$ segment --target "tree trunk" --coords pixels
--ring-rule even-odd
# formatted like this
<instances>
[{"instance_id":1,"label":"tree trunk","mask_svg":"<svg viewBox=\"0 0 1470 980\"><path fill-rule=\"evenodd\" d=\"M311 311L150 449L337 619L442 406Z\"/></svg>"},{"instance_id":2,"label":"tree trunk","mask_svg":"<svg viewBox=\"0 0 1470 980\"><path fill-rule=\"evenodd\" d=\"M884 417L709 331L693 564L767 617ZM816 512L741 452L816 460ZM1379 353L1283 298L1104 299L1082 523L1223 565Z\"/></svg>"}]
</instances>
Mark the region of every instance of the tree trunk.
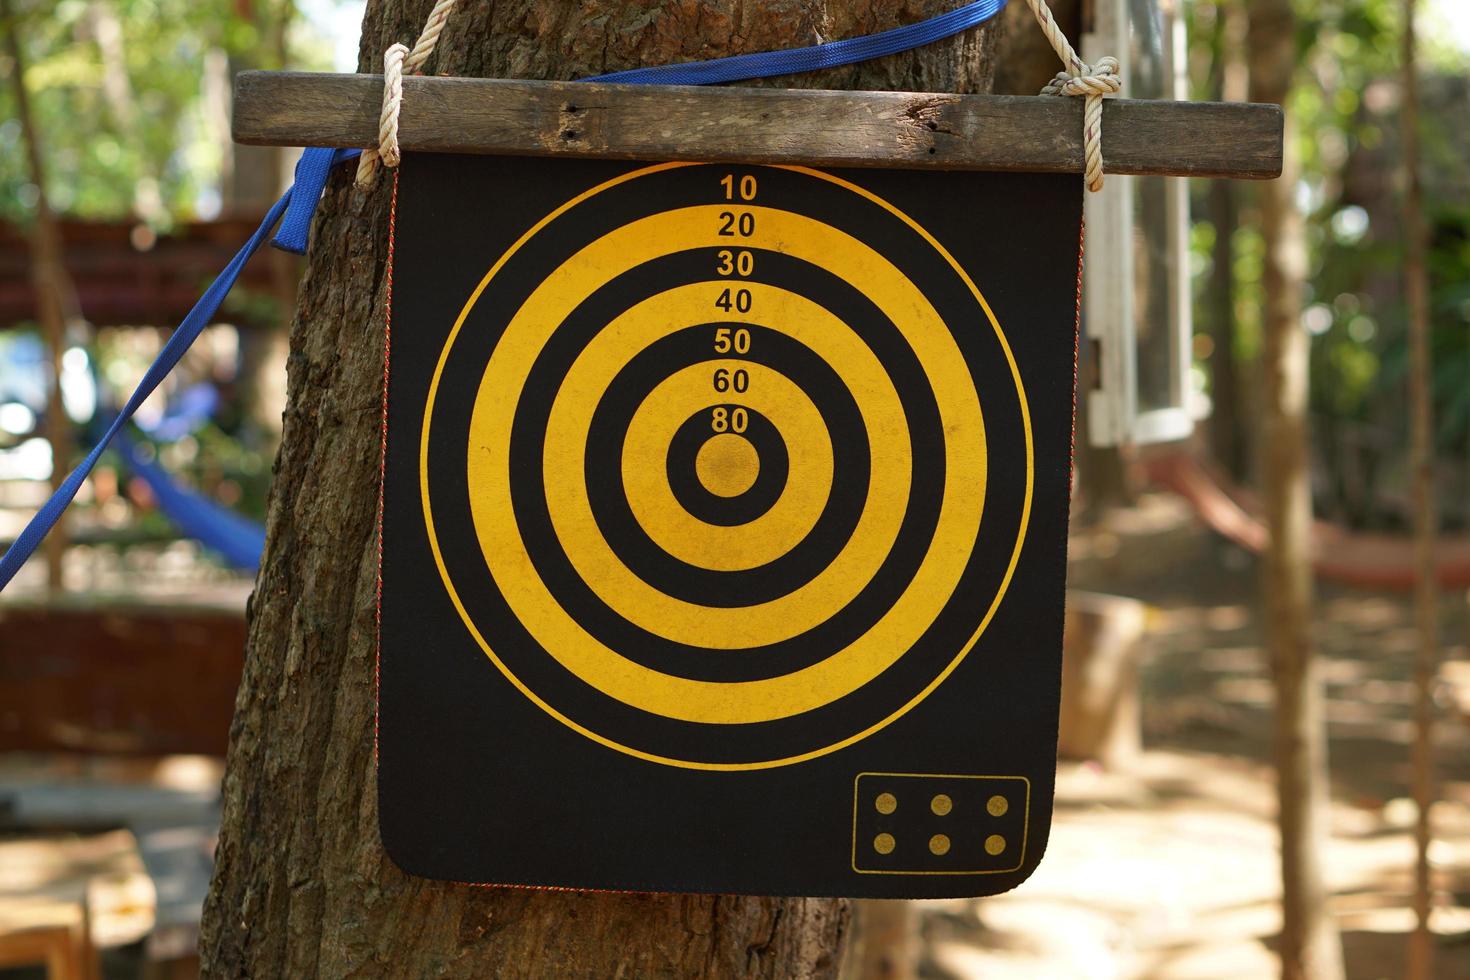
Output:
<instances>
[{"instance_id":1,"label":"tree trunk","mask_svg":"<svg viewBox=\"0 0 1470 980\"><path fill-rule=\"evenodd\" d=\"M279 446L282 423L280 409L286 398L287 328L295 302L301 262L298 256L274 248L261 260L270 262L271 278L269 293L275 305L270 321L239 330L238 398L242 424L238 434L244 444L262 454L273 454ZM278 199L287 184L295 153L283 147L233 145L226 134L228 154L221 178L221 196L225 215L261 215ZM256 3L247 12L254 27L267 42L245 54L238 53L228 58L228 75L251 69L282 70L290 65L289 43L293 4Z\"/></svg>"},{"instance_id":2,"label":"tree trunk","mask_svg":"<svg viewBox=\"0 0 1470 980\"><path fill-rule=\"evenodd\" d=\"M1416 0L1403 0L1401 67L1403 81L1402 130L1404 184L1405 290L1409 314L1410 368L1409 372L1411 459L1413 481L1415 586L1414 607L1418 639L1414 664L1414 735L1411 759L1413 797L1417 806L1413 898L1416 926L1410 938L1407 980L1430 980L1434 973L1435 941L1431 926L1435 887L1429 853L1433 840L1432 808L1436 792L1434 749L1435 710L1433 689L1440 669L1438 587L1435 552L1439 521L1435 485L1432 340L1430 318L1428 243L1420 162L1419 111L1419 85L1417 69Z\"/></svg>"},{"instance_id":3,"label":"tree trunk","mask_svg":"<svg viewBox=\"0 0 1470 980\"><path fill-rule=\"evenodd\" d=\"M30 181L36 189L35 217L29 233L30 276L36 301L37 316L48 351L51 370L47 395L45 431L51 452L51 492L58 491L70 471L73 452L72 422L65 413L60 384L70 322L79 320L74 286L65 267L60 229L48 198L42 138L30 105L25 79L26 63L20 40L20 26L8 0L0 0L0 17L5 33L6 47ZM50 531L43 546L46 560L48 591L59 592L64 588L63 566L68 545L68 518L64 514Z\"/></svg>"},{"instance_id":4,"label":"tree trunk","mask_svg":"<svg viewBox=\"0 0 1470 980\"><path fill-rule=\"evenodd\" d=\"M1213 349L1209 358L1213 401L1209 437L1215 457L1229 475L1238 480L1246 477L1248 444L1246 429L1246 413L1241 402L1242 388L1238 376L1235 346L1236 340L1234 237L1239 225L1237 190L1230 181L1210 181L1207 191L1207 214L1215 232L1211 271L1207 282L1204 303ZM1223 2L1217 7L1212 95L1217 101L1240 102L1247 99L1245 66L1243 60L1245 13L1235 2Z\"/></svg>"},{"instance_id":5,"label":"tree trunk","mask_svg":"<svg viewBox=\"0 0 1470 980\"><path fill-rule=\"evenodd\" d=\"M850 972L853 980L917 980L920 955L920 931L917 910L911 901L870 899L858 902L856 909L856 956Z\"/></svg>"},{"instance_id":6,"label":"tree trunk","mask_svg":"<svg viewBox=\"0 0 1470 980\"><path fill-rule=\"evenodd\" d=\"M995 69L994 90L997 94L1035 96L1064 67L1044 33L1040 30L1033 12L1028 4L1018 0L1006 6L1001 15L1003 56L999 59ZM1075 44L1079 43L1083 30L1083 0L1049 0L1049 6L1056 22L1065 36Z\"/></svg>"},{"instance_id":7,"label":"tree trunk","mask_svg":"<svg viewBox=\"0 0 1470 980\"><path fill-rule=\"evenodd\" d=\"M832 900L565 892L461 886L406 877L387 860L379 843L373 761L376 545L384 268L390 181L380 179L369 194L354 190L349 166L335 174L321 205L291 338L287 408L271 499L266 553L249 612L249 636L224 785L223 824L200 943L207 976L818 977L835 975L849 927L849 906ZM898 26L898 5L829 3L824 0L687 0L651 5L644 0L588 0L580 4L539 0L464 0L452 15L426 70L449 75L574 78L608 70L808 44ZM990 83L992 35L984 29L911 53L773 84L981 91ZM413 42L431 5L430 0L369 0L363 30L362 69L378 71L383 49L395 41ZM902 6L904 22L952 9L953 0L920 0Z\"/></svg>"},{"instance_id":8,"label":"tree trunk","mask_svg":"<svg viewBox=\"0 0 1470 980\"><path fill-rule=\"evenodd\" d=\"M1213 347L1209 358L1213 399L1209 431L1212 450L1216 460L1233 479L1245 478L1247 449L1235 351L1236 334L1233 239L1239 220L1235 189L1227 181L1213 181L1207 192L1207 213L1216 235L1212 250L1212 266L1206 286L1204 302Z\"/></svg>"},{"instance_id":9,"label":"tree trunk","mask_svg":"<svg viewBox=\"0 0 1470 980\"><path fill-rule=\"evenodd\" d=\"M1289 115L1284 166L1280 179L1261 185L1259 205L1264 245L1262 479L1264 504L1270 540L1262 562L1266 637L1276 689L1275 759L1277 768L1283 892L1282 973L1287 980L1327 980L1344 976L1340 940L1329 908L1321 852L1328 835L1328 778L1323 679L1312 636L1313 585L1310 558L1311 505L1307 441L1308 337L1300 322L1306 266L1303 220L1295 202L1298 167ZM1290 0L1250 0L1248 37L1251 101L1286 103L1296 66L1296 27Z\"/></svg>"}]
</instances>

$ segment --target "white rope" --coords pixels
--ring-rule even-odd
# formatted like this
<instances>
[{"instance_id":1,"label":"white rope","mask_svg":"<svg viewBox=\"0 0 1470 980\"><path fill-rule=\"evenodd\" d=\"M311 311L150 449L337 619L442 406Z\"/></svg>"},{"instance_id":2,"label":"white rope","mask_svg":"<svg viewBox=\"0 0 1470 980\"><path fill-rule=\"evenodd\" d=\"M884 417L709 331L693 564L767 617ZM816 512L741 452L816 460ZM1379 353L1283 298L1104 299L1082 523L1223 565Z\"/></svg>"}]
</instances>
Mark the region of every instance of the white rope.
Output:
<instances>
[{"instance_id":1,"label":"white rope","mask_svg":"<svg viewBox=\"0 0 1470 980\"><path fill-rule=\"evenodd\" d=\"M1100 191L1104 184L1102 145L1102 101L1105 96L1119 92L1122 86L1119 61L1112 57L1103 57L1094 67L1083 62L1055 21L1045 0L1027 0L1047 39L1068 70L1059 73L1042 91L1041 95L1084 97L1084 156L1086 185L1091 192Z\"/></svg>"},{"instance_id":2,"label":"white rope","mask_svg":"<svg viewBox=\"0 0 1470 980\"><path fill-rule=\"evenodd\" d=\"M379 160L388 167L396 167L401 159L397 136L398 122L402 99L402 77L405 56L409 50L405 45L394 43L384 54L384 92L380 120L378 149L365 149L359 158L356 180L359 186L368 186L373 182Z\"/></svg>"},{"instance_id":3,"label":"white rope","mask_svg":"<svg viewBox=\"0 0 1470 980\"><path fill-rule=\"evenodd\" d=\"M404 74L417 74L434 50L440 35L457 0L437 0L412 50L397 42L388 48L384 56L384 89L377 149L364 149L360 157L356 177L357 185L365 187L373 182L379 161L389 168L398 166L401 156L398 141L398 124L402 101L402 78Z\"/></svg>"}]
</instances>

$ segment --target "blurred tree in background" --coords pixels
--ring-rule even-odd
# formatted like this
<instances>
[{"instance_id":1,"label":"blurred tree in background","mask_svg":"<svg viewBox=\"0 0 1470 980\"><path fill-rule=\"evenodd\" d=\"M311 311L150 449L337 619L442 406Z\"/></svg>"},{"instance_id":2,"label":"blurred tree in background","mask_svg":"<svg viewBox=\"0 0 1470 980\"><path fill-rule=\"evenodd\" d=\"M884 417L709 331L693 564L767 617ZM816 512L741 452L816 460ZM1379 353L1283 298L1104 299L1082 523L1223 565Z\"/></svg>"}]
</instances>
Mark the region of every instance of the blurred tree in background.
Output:
<instances>
[{"instance_id":1,"label":"blurred tree in background","mask_svg":"<svg viewBox=\"0 0 1470 980\"><path fill-rule=\"evenodd\" d=\"M1398 181L1399 9L1395 0L1297 0L1299 68L1287 110L1295 120L1302 177L1296 195L1306 214L1309 283L1301 324L1311 336L1311 397L1314 494L1318 516L1357 527L1401 531L1409 525L1406 398L1407 322L1400 282L1403 244ZM1431 21L1423 35L1425 182L1433 238L1430 257L1440 484L1447 528L1470 527L1470 38ZM1250 475L1248 444L1258 441L1249 414L1238 409L1259 399L1259 379L1251 368L1261 352L1262 242L1249 188L1201 181L1196 189L1194 243L1199 290L1196 353L1201 373L1208 372L1217 421L1209 436L1217 456L1238 478ZM1194 98L1241 97L1226 90L1242 59L1238 11L1242 0L1195 1L1190 10Z\"/></svg>"}]
</instances>

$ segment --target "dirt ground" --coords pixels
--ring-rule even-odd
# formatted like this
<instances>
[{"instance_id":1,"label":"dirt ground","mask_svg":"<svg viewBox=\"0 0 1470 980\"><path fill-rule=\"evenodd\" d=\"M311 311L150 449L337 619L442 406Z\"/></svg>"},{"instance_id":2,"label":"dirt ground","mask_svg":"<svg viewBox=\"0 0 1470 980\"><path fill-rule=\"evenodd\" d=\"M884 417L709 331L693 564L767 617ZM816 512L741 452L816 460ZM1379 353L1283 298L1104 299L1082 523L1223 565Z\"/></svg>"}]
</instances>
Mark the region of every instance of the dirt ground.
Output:
<instances>
[{"instance_id":1,"label":"dirt ground","mask_svg":"<svg viewBox=\"0 0 1470 980\"><path fill-rule=\"evenodd\" d=\"M1073 538L1070 587L1133 596L1150 604L1142 670L1144 755L1126 772L1108 772L1091 763L1064 763L1059 770L1057 813L1047 856L1032 879L1007 895L976 901L920 903L924 976L936 978L1039 978L1195 980L1274 977L1279 970L1271 947L1280 928L1274 785L1270 759L1272 691L1258 623L1256 560L1205 533L1175 498L1152 497ZM1413 633L1408 597L1350 591L1322 584L1316 635L1327 667L1333 806L1327 865L1351 979L1400 978L1412 915L1409 909L1415 806L1407 799ZM1442 610L1446 657L1438 754L1442 802L1434 809L1437 837L1431 856L1438 878L1434 927L1439 937L1438 978L1470 979L1470 612L1465 595L1445 595Z\"/></svg>"}]
</instances>

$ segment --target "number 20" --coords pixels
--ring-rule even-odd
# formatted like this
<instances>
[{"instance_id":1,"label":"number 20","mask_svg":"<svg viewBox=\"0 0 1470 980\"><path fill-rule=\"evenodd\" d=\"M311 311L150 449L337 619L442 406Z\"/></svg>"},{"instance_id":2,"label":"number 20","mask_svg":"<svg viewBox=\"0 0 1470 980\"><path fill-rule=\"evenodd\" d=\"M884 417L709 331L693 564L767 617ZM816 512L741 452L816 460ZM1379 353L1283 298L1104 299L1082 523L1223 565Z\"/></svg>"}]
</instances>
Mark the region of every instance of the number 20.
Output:
<instances>
[{"instance_id":1,"label":"number 20","mask_svg":"<svg viewBox=\"0 0 1470 980\"><path fill-rule=\"evenodd\" d=\"M717 234L723 237L752 237L755 229L755 215L749 212L741 212L737 215L730 211L722 211L719 216L721 221Z\"/></svg>"}]
</instances>

